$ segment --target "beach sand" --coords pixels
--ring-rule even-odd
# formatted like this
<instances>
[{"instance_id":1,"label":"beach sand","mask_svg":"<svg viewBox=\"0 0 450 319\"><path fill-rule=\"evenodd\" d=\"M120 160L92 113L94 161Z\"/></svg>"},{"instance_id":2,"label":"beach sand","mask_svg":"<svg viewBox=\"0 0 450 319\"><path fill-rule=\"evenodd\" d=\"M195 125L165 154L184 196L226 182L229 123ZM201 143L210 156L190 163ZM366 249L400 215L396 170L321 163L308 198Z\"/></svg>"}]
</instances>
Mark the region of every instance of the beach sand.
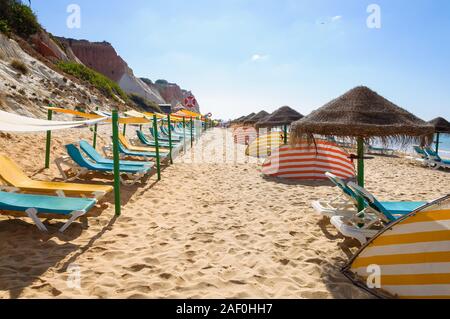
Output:
<instances>
[{"instance_id":1,"label":"beach sand","mask_svg":"<svg viewBox=\"0 0 450 319\"><path fill-rule=\"evenodd\" d=\"M164 169L160 183L153 175L144 185L122 187L123 215L115 219L112 195L80 222L76 222L63 234L58 233L62 220L47 221L49 233L41 233L29 220L0 216L0 298L371 298L368 294L355 287L340 273L340 269L356 249L356 242L342 238L331 225L314 213L310 205L311 201L338 195L338 191L329 184L321 182L280 182L262 178L255 160L238 159L239 163L234 163L234 151L243 154L244 147L229 143L223 148L223 137L231 142L231 133L221 129L213 129L202 137L206 151L188 152L177 159L175 164ZM445 194L450 181L450 173L423 168L400 158L377 157L366 164L367 188L383 200L432 200ZM54 163L49 171L43 171L45 134L27 135L2 135L0 141L2 151L16 160L34 178L51 179L59 177ZM63 154L63 144L77 140L80 135L90 140L92 135L88 130L54 133L52 157ZM109 139L106 127L99 138L101 146Z\"/></svg>"}]
</instances>

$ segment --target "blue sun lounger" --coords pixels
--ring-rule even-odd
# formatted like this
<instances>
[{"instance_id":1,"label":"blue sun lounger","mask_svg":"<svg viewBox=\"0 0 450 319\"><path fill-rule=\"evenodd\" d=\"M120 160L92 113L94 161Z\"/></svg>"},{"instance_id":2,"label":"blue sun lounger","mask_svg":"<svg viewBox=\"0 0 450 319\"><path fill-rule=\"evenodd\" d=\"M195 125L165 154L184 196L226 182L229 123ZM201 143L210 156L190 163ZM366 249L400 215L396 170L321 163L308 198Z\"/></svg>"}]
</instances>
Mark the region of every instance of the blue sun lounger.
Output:
<instances>
[{"instance_id":1,"label":"blue sun lounger","mask_svg":"<svg viewBox=\"0 0 450 319\"><path fill-rule=\"evenodd\" d=\"M341 216L350 218L359 212L355 211L360 198L364 199L365 210L373 210L369 213L376 213L385 215L384 221L395 221L398 217L409 213L426 203L427 202L411 202L379 201L371 194L368 191L352 182L346 183L343 180L332 174L327 172L326 175L339 189L341 189L346 198L339 203L345 204L345 210L332 202L313 202L313 208L318 212L325 216L331 217L336 216Z\"/></svg>"},{"instance_id":2,"label":"blue sun lounger","mask_svg":"<svg viewBox=\"0 0 450 319\"><path fill-rule=\"evenodd\" d=\"M60 172L64 179L68 181L76 179L90 172L100 172L110 174L114 173L114 164L102 164L94 162L84 157L80 149L75 144L69 144L65 146L69 157L64 157L56 160L56 163ZM134 184L144 176L151 170L151 167L130 165L120 165L120 173L127 176L130 180L125 180L120 176L121 183L127 185ZM68 178L62 167L62 163L68 165L72 171L74 171L75 175L74 177Z\"/></svg>"},{"instance_id":3,"label":"blue sun lounger","mask_svg":"<svg viewBox=\"0 0 450 319\"><path fill-rule=\"evenodd\" d=\"M158 133L158 138L163 140L165 141L169 141L169 136L168 132L165 128L161 127L159 132ZM182 142L184 138L183 135L178 135L174 133L172 133L171 137L173 143L174 141L178 143ZM186 139L190 138L190 136L187 132L186 135ZM154 136L154 134L151 135Z\"/></svg>"},{"instance_id":4,"label":"blue sun lounger","mask_svg":"<svg viewBox=\"0 0 450 319\"><path fill-rule=\"evenodd\" d=\"M75 198L64 198L53 196L24 194L16 193L8 193L0 191L0 210L4 211L19 212L25 212L35 223L39 230L44 231L48 230L38 217L39 214L46 214L70 216L69 220L58 231L63 232L78 218L86 214L97 202L95 199Z\"/></svg>"},{"instance_id":5,"label":"blue sun lounger","mask_svg":"<svg viewBox=\"0 0 450 319\"><path fill-rule=\"evenodd\" d=\"M417 155L419 155L421 159L428 159L428 155L427 154L422 148L418 146L414 146L413 148Z\"/></svg>"},{"instance_id":6,"label":"blue sun lounger","mask_svg":"<svg viewBox=\"0 0 450 319\"><path fill-rule=\"evenodd\" d=\"M137 136L140 142L145 145L148 146L155 147L156 145L155 141L153 140L148 139L142 131L138 130L137 131ZM170 146L170 142L158 141L158 145L161 147L169 148ZM172 148L177 148L180 144L175 142L172 143Z\"/></svg>"},{"instance_id":7,"label":"blue sun lounger","mask_svg":"<svg viewBox=\"0 0 450 319\"><path fill-rule=\"evenodd\" d=\"M79 145L82 151L92 160L99 164L101 164L114 165L114 161L112 159L108 159L102 156L87 142L83 140L79 142ZM150 168L154 166L153 162L131 161L127 161L121 160L120 165L130 166L134 166L142 168Z\"/></svg>"},{"instance_id":8,"label":"blue sun lounger","mask_svg":"<svg viewBox=\"0 0 450 319\"><path fill-rule=\"evenodd\" d=\"M160 131L158 133L158 141L161 142L169 143L170 142L169 137L165 135L165 134ZM178 144L183 142L183 139L181 138L176 138L172 137L172 143L176 143ZM150 129L150 133L153 139L154 137L155 139L155 135L152 129ZM186 134L186 141L189 137L188 134Z\"/></svg>"},{"instance_id":9,"label":"blue sun lounger","mask_svg":"<svg viewBox=\"0 0 450 319\"><path fill-rule=\"evenodd\" d=\"M383 202L379 201L371 194L368 191L352 182L346 185L353 193L352 197L356 205L358 198L364 199L365 208L350 218L338 215L331 217L330 221L344 236L354 238L358 240L362 245L366 242L367 238L371 238L376 235L379 231L387 225L429 203L421 201L413 202Z\"/></svg>"},{"instance_id":10,"label":"blue sun lounger","mask_svg":"<svg viewBox=\"0 0 450 319\"><path fill-rule=\"evenodd\" d=\"M120 141L118 144L120 153L125 156L136 157L142 157L146 159L152 158L156 158L157 156L156 152L148 152L134 151L127 149ZM160 159L163 160L167 159L169 153L163 153L159 155Z\"/></svg>"},{"instance_id":11,"label":"blue sun lounger","mask_svg":"<svg viewBox=\"0 0 450 319\"><path fill-rule=\"evenodd\" d=\"M438 169L442 167L443 168L450 168L450 160L445 160L440 157L437 153L430 148L429 147L425 147L427 148L424 148L424 151L434 166L433 168Z\"/></svg>"}]
</instances>

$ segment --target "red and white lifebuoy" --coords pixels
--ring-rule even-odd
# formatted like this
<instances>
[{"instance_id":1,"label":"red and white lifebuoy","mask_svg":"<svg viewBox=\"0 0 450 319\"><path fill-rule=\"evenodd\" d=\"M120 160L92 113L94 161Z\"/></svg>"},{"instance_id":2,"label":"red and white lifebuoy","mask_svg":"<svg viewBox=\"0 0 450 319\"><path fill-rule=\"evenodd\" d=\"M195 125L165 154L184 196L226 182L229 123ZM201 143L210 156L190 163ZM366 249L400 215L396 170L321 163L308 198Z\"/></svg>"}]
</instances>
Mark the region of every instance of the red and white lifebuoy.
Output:
<instances>
[{"instance_id":1,"label":"red and white lifebuoy","mask_svg":"<svg viewBox=\"0 0 450 319\"><path fill-rule=\"evenodd\" d=\"M186 97L184 101L184 103L185 107L192 108L196 107L197 103L197 102L194 96L191 95L191 96Z\"/></svg>"}]
</instances>

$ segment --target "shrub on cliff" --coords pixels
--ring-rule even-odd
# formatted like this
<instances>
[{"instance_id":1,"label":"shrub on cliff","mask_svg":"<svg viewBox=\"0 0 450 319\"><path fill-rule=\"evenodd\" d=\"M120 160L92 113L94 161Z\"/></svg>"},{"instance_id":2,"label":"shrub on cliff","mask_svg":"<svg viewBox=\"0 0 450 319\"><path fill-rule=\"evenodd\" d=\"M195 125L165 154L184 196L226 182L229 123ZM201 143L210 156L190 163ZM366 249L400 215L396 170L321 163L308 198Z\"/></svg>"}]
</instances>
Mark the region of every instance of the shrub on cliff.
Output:
<instances>
[{"instance_id":1,"label":"shrub on cliff","mask_svg":"<svg viewBox=\"0 0 450 319\"><path fill-rule=\"evenodd\" d=\"M17 59L14 59L10 64L11 66L19 72L24 75L27 75L29 71L28 68L24 62Z\"/></svg>"},{"instance_id":2,"label":"shrub on cliff","mask_svg":"<svg viewBox=\"0 0 450 319\"><path fill-rule=\"evenodd\" d=\"M100 91L106 96L111 98L120 97L124 102L128 101L128 97L118 84L105 76L89 68L84 65L73 62L60 61L57 65L60 69L66 73L71 75L81 80L86 81L95 87Z\"/></svg>"},{"instance_id":3,"label":"shrub on cliff","mask_svg":"<svg viewBox=\"0 0 450 319\"><path fill-rule=\"evenodd\" d=\"M131 101L132 101L138 106L146 110L156 112L162 112L158 104L154 102L144 98L139 95L134 94L130 94L129 97Z\"/></svg>"},{"instance_id":4,"label":"shrub on cliff","mask_svg":"<svg viewBox=\"0 0 450 319\"><path fill-rule=\"evenodd\" d=\"M11 30L6 20L0 20L0 32L4 34L8 37L12 36L11 35Z\"/></svg>"},{"instance_id":5,"label":"shrub on cliff","mask_svg":"<svg viewBox=\"0 0 450 319\"><path fill-rule=\"evenodd\" d=\"M30 7L23 4L17 0L0 0L0 20L5 21L2 23L12 30L20 36L24 38L27 38L32 35L39 31L41 28L36 16Z\"/></svg>"}]
</instances>

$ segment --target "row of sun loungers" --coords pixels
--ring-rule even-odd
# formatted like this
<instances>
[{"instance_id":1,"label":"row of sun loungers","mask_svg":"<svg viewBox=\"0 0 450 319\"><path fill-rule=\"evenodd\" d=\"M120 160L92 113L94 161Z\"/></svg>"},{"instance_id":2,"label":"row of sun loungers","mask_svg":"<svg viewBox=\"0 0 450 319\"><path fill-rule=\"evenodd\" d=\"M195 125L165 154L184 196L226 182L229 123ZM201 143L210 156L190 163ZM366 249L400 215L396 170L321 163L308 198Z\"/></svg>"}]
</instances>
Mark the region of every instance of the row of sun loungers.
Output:
<instances>
[{"instance_id":1,"label":"row of sun loungers","mask_svg":"<svg viewBox=\"0 0 450 319\"><path fill-rule=\"evenodd\" d=\"M114 163L112 159L101 155L87 142L82 140L78 143L65 145L67 156L56 159L56 164L65 182L51 182L34 180L28 177L15 162L6 156L0 154L0 211L24 213L33 220L40 231L47 231L46 227L39 218L40 214L69 217L67 221L59 230L63 232L78 218L84 215L113 190L112 186L104 185L69 183L77 179L80 179L89 174L114 175ZM157 156L155 139L151 137L154 132L150 129L150 136L146 136L142 131L137 131L137 140L142 146L131 143L124 135L119 135L119 148L122 158L120 162L120 179L123 185L133 185L152 172L155 166L153 161ZM158 132L159 148L159 156L162 161L167 160L169 156L170 145L167 130L160 128L162 132ZM183 146L184 134L172 127L172 155L178 153ZM137 161L123 160L127 157L139 158ZM190 139L190 133L185 136Z\"/></svg>"},{"instance_id":2,"label":"row of sun loungers","mask_svg":"<svg viewBox=\"0 0 450 319\"><path fill-rule=\"evenodd\" d=\"M434 151L429 147L424 147L414 146L414 150L416 154L417 157L413 158L415 161L419 161L420 162L424 165L437 170L441 168L445 169L449 169L450 167L450 160L447 160L440 157L439 154Z\"/></svg>"}]
</instances>

